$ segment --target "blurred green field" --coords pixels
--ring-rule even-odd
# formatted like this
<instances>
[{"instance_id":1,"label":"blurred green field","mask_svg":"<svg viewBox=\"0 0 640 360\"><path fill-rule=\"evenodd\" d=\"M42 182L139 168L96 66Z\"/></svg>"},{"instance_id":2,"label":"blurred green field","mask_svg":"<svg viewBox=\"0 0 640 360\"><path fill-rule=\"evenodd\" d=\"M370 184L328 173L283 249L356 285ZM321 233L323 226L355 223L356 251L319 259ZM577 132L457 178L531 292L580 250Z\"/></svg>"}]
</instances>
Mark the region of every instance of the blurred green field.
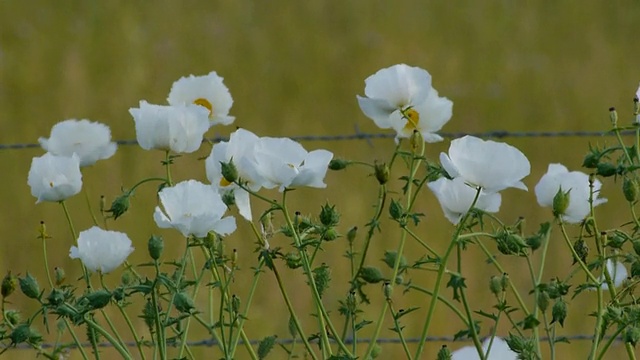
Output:
<instances>
[{"instance_id":1,"label":"blurred green field","mask_svg":"<svg viewBox=\"0 0 640 360\"><path fill-rule=\"evenodd\" d=\"M607 108L617 106L623 122L631 118L632 98L640 78L638 35L640 3L631 1L610 2L418 1L158 1L6 1L0 1L0 144L33 143L59 121L70 118L87 118L110 125L114 139L136 139L128 109L144 99L152 103L164 103L172 82L185 75L216 71L223 77L235 100L231 113L238 118L233 127L214 127L207 136L227 135L239 125L260 135L279 136L351 134L355 131L378 132L374 124L360 113L355 96L363 93L365 78L379 69L402 62L427 69L433 76L435 89L454 101L454 115L445 132L606 130L609 125ZM41 219L49 225L51 266L65 266L71 279L79 272L66 254L73 242L59 204L36 204L25 181L32 157L42 154L40 149L0 150L0 171L5 185L0 191L0 229L4 249L0 255L0 272L31 273L45 280L36 228ZM293 207L303 213L316 214L324 201L334 202L342 213L341 231L367 223L376 192L375 181L358 168L327 175L327 190L305 189L294 192ZM144 177L162 173L160 152L147 152L135 146L122 146L111 160L98 163L84 172L85 187L94 200L101 194L111 199ZM613 142L613 138L542 138L506 139L530 157L532 173L524 182L532 189L550 162L559 162L577 170L589 143ZM177 232L157 230L151 216L155 201L153 185L138 191L131 211L111 226L130 235L138 249L131 258L134 263L145 260L146 240L152 232L163 234L177 258L183 246ZM256 339L275 333L286 338L288 316L269 272L262 279L247 328L248 337ZM393 140L304 142L306 149L326 148L341 157L365 161L386 160L393 149ZM539 222L551 220L550 210L538 208L533 192L505 191L500 215L507 223L525 215L529 231L535 231ZM452 231L433 195L425 191L417 208L427 216L417 231L437 249L444 249ZM464 265L477 277L468 279L469 293L477 299L476 311L492 305L486 282L495 272L475 249L477 262ZM246 277L235 285L241 298L246 297L251 264L256 264L249 227L240 222L241 230L230 238L231 246L239 250ZM611 202L598 210L601 228L615 227L627 218L626 208L620 209L618 184L607 180L602 192ZM583 295L570 309L569 326L559 331L564 335L591 333L590 295ZM174 171L175 179L204 178L204 165L196 157L209 155L205 146L197 154L179 159ZM546 276L568 274L571 257L555 233ZM287 281L300 314L307 314L309 301L302 274ZM388 249L396 248L398 231L389 226L383 236L374 237L372 264ZM440 311L431 334L448 337L461 328L446 311ZM335 268L331 296L325 299L337 317L337 298L346 291L348 276ZM82 195L69 200L77 230L91 226ZM589 341L576 341L571 345L559 345L559 359L585 359ZM524 262L504 259L515 282L528 280ZM426 305L429 299L412 293L404 296L396 294L398 306ZM343 247L335 244L322 260L344 268ZM403 353L399 345L388 344L384 345L382 359L398 358ZM427 155L433 159L449 146L448 141L428 146ZM217 358L214 348L193 348L198 359ZM418 315L416 323L406 322L407 337L417 336L422 322ZM3 358L24 359L36 356L31 352L10 351ZM372 319L383 299L380 293L364 316ZM430 343L423 359L433 359L442 342ZM423 252L411 243L407 251L410 260L416 260ZM608 358L624 354L621 345L615 345ZM413 274L417 281L428 284L430 275ZM193 341L207 336L193 326ZM277 348L270 358L282 358L285 353ZM274 245L286 245L284 238L277 238ZM384 330L381 337L391 337L393 332ZM370 294L378 294L379 288L370 287ZM302 316L310 327L314 319ZM142 333L145 326L140 320L137 325Z\"/></svg>"}]
</instances>

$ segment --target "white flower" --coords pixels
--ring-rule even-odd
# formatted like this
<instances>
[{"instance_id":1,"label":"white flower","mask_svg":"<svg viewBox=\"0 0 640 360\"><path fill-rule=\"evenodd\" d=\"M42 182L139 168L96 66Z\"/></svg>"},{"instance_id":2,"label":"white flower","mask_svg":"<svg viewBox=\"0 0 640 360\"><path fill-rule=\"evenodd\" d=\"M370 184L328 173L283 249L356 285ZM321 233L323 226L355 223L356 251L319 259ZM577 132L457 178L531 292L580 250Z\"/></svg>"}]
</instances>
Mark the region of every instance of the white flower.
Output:
<instances>
[{"instance_id":1,"label":"white flower","mask_svg":"<svg viewBox=\"0 0 640 360\"><path fill-rule=\"evenodd\" d=\"M563 192L568 192L569 196L569 204L567 208L561 216L563 221L570 223L578 223L588 216L590 212L589 196L590 198L589 175L578 171L569 172L567 168L560 164L550 164L546 173L542 177L535 188L535 192L539 205L546 207L552 207L554 197L561 188ZM596 179L594 182L593 207L606 202L608 199L601 198L597 198L602 185L600 181Z\"/></svg>"},{"instance_id":2,"label":"white flower","mask_svg":"<svg viewBox=\"0 0 640 360\"><path fill-rule=\"evenodd\" d=\"M628 272L625 266L621 262L610 259L607 259L605 265L613 283L614 287L620 287L623 283L628 277ZM604 272L600 277L599 280L602 283L601 288L608 291L608 285L605 280Z\"/></svg>"},{"instance_id":3,"label":"white flower","mask_svg":"<svg viewBox=\"0 0 640 360\"><path fill-rule=\"evenodd\" d=\"M73 259L80 259L87 269L93 272L99 271L103 273L108 273L120 266L133 251L132 242L126 234L121 232L104 230L95 226L87 230L81 232L77 241L78 245L70 247L70 257Z\"/></svg>"},{"instance_id":4,"label":"white flower","mask_svg":"<svg viewBox=\"0 0 640 360\"><path fill-rule=\"evenodd\" d=\"M517 149L505 143L484 140L471 136L465 136L451 141L448 155L444 153L440 153L440 160L444 168L451 177L462 177L467 183L481 187L488 192L497 192L510 187L526 190L528 189L520 180L530 173L530 163L524 154Z\"/></svg>"},{"instance_id":5,"label":"white flower","mask_svg":"<svg viewBox=\"0 0 640 360\"><path fill-rule=\"evenodd\" d=\"M74 153L72 156L57 156L47 152L44 156L33 158L28 176L28 184L31 188L31 194L37 198L37 203L44 201L58 202L66 199L80 192L82 185L82 175L80 171L80 163L78 155Z\"/></svg>"},{"instance_id":6,"label":"white flower","mask_svg":"<svg viewBox=\"0 0 640 360\"><path fill-rule=\"evenodd\" d=\"M209 129L208 111L203 107L191 104L187 105L164 106L149 104L145 101L141 101L139 108L132 108L128 111L134 117L137 141L143 149L148 150L153 149L170 150L176 153L190 153L199 149L205 132Z\"/></svg>"},{"instance_id":7,"label":"white flower","mask_svg":"<svg viewBox=\"0 0 640 360\"><path fill-rule=\"evenodd\" d=\"M487 355L487 349L489 351L488 356L485 356L486 360L517 360L517 354L511 350L506 342L498 337L494 337L489 350L489 346L492 339L488 338L483 342L482 347L484 354ZM480 359L477 350L474 346L468 346L452 352L452 360L471 360Z\"/></svg>"},{"instance_id":8,"label":"white flower","mask_svg":"<svg viewBox=\"0 0 640 360\"><path fill-rule=\"evenodd\" d=\"M209 111L210 125L220 124L225 125L231 124L236 118L228 115L233 103L232 97L228 89L223 83L223 79L214 71L207 75L201 76L190 75L189 77L183 77L175 82L173 84L167 100L170 105L189 104L196 104L204 107Z\"/></svg>"},{"instance_id":9,"label":"white flower","mask_svg":"<svg viewBox=\"0 0 640 360\"><path fill-rule=\"evenodd\" d=\"M193 235L197 237L204 237L211 231L221 235L226 235L235 231L236 227L235 219L231 217L221 218L227 209L218 192L212 187L194 180L187 180L179 183L172 187L167 187L160 191L159 195L162 206L162 210L159 206L155 208L154 219L160 228L175 228L185 236Z\"/></svg>"},{"instance_id":10,"label":"white flower","mask_svg":"<svg viewBox=\"0 0 640 360\"><path fill-rule=\"evenodd\" d=\"M225 180L221 171L221 162L228 163L232 161L238 171L238 175L250 190L257 191L261 189L265 181L262 176L257 171L257 161L255 157L255 147L261 139L251 132L243 129L239 129L232 133L228 142L221 142L214 145L210 155L205 161L206 173L208 180L223 193L229 191L233 191L236 205L241 215L250 222L252 218L249 196L248 192Z\"/></svg>"},{"instance_id":11,"label":"white flower","mask_svg":"<svg viewBox=\"0 0 640 360\"><path fill-rule=\"evenodd\" d=\"M109 127L104 124L90 121L85 119L81 120L70 119L57 123L51 130L50 138L46 138L42 137L38 140L43 149L55 155L60 155L69 157L75 153L79 156L81 167L89 166L102 159L107 159L114 155L117 148L116 142L111 142L111 133Z\"/></svg>"},{"instance_id":12,"label":"white flower","mask_svg":"<svg viewBox=\"0 0 640 360\"><path fill-rule=\"evenodd\" d=\"M277 138L263 137L257 145L255 150L256 152L255 156L258 164L258 171L266 180L263 186L267 188L279 187L280 192L288 187L299 186L306 186L318 188L325 188L324 178L328 169L328 165L334 155L326 150L315 150L308 153L299 143L288 138Z\"/></svg>"},{"instance_id":13,"label":"white flower","mask_svg":"<svg viewBox=\"0 0 640 360\"><path fill-rule=\"evenodd\" d=\"M463 179L459 177L452 180L445 178L441 178L433 182L427 184L439 201L446 218L456 226L469 209L472 204L477 192L477 190L467 185ZM487 193L482 190L474 207L487 212L494 213L498 211L501 204L501 195L498 193Z\"/></svg>"},{"instance_id":14,"label":"white flower","mask_svg":"<svg viewBox=\"0 0 640 360\"><path fill-rule=\"evenodd\" d=\"M399 64L380 70L365 80L365 97L357 96L359 106L366 116L372 119L378 127L383 129L392 128L397 132L396 139L410 137L415 129L419 131L426 142L435 142L443 140L435 132L440 130L452 117L452 109L453 103L445 97L439 97L438 92L432 87L431 76L425 69Z\"/></svg>"}]
</instances>

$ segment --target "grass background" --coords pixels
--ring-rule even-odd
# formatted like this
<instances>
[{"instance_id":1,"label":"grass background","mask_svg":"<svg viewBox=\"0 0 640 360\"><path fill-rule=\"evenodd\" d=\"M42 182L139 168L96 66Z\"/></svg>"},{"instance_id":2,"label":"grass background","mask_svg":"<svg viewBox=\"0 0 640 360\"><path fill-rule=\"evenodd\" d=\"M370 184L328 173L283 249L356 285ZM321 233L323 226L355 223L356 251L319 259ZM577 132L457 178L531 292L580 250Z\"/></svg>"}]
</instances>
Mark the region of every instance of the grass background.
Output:
<instances>
[{"instance_id":1,"label":"grass background","mask_svg":"<svg viewBox=\"0 0 640 360\"><path fill-rule=\"evenodd\" d=\"M233 127L214 127L207 135L227 135L238 125L264 136L329 135L378 130L359 110L354 95L363 93L364 79L378 69L402 62L428 69L440 94L454 100L454 115L444 132L605 130L609 124L607 107L618 106L622 122L630 119L633 97L639 77L638 23L640 4L630 1L555 2L343 1L166 1L0 2L0 143L30 143L48 134L52 125L67 118L87 118L109 124L115 139L135 139L134 124L127 110L143 99L153 103L164 103L172 82L182 76L217 71L230 89L235 101L231 113L238 118ZM41 149L0 150L0 173L2 177L0 229L4 250L0 256L0 271L32 272L43 281L42 257L36 235L37 224L44 219L53 238L49 245L51 266L64 266L72 278L78 266L66 257L72 241L59 204L36 204L25 181L32 157L42 155ZM357 168L328 174L328 190L303 189L296 192L293 207L305 213L316 213L324 201L334 202L343 214L341 231L367 222L375 196L375 181ZM101 194L111 198L144 177L161 174L161 152L146 152L135 146L122 146L111 160L100 162L84 172L85 187L93 200ZM507 140L527 154L532 164L532 173L525 181L531 189L552 161L577 170L589 143L613 142L613 138L527 138ZM174 232L156 230L151 215L156 199L151 185L138 192L131 211L111 227L128 233L138 247L132 261L144 261L146 240L152 232L166 235L168 256L178 256L183 243ZM275 333L285 337L288 317L268 273L260 286L247 329L249 336L257 339ZM366 161L387 159L393 148L393 140L335 142L304 142L306 149L325 148L342 157ZM508 222L524 215L532 232L539 222L550 220L550 210L538 208L533 192L505 191L500 215ZM444 249L452 230L431 193L425 191L417 208L427 216L417 231L436 248ZM475 276L468 279L469 291L478 300L474 309L487 309L492 303L486 288L487 278L496 272L484 263L482 255L471 250L468 267ZM611 200L598 214L601 228L615 227L626 219L626 209L620 209L618 184L607 180L602 193ZM242 299L249 281L249 266L256 262L250 233L244 225L229 241L241 254L246 276L235 284ZM592 320L586 316L592 304L588 295L579 298L569 310L574 322L560 332L566 335L591 332ZM556 233L548 262L548 276L568 274L571 258ZM205 147L195 155L179 159L174 171L176 179L204 178L204 166L196 157L208 155ZM389 226L384 234L375 238L371 265L388 249L396 248L398 232ZM286 273L300 314L307 314L308 300L300 274ZM69 201L77 230L92 226L82 195ZM558 345L561 358L584 359L589 342L579 340L572 345ZM450 335L461 327L443 311L432 328L433 335ZM346 289L346 276L335 268L332 292L327 302L331 308ZM402 296L396 292L398 306L426 305L429 299L413 294ZM524 262L505 260L513 279L527 281ZM346 266L338 244L326 252L324 260L336 266ZM427 155L433 159L449 145L447 141L427 147ZM385 345L382 359L401 355L399 345ZM215 358L215 349L194 348L197 358ZM418 333L421 321L405 323L407 336ZM380 294L365 315L372 320L382 299ZM442 343L431 343L424 358L431 359ZM411 244L407 250L411 261L423 254ZM26 358L35 354L15 351L5 358ZM428 285L430 274L412 274L416 280ZM190 339L200 339L206 335L196 329ZM622 348L617 344L611 358ZM313 319L303 316L311 327Z\"/></svg>"}]
</instances>

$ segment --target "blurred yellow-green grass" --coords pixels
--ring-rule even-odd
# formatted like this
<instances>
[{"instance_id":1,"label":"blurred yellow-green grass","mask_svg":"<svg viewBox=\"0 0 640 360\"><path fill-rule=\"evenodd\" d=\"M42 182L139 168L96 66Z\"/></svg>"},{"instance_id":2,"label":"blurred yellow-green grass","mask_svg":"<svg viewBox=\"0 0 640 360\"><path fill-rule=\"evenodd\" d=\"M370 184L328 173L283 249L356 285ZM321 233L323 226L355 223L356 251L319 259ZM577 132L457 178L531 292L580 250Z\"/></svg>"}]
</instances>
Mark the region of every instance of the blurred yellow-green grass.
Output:
<instances>
[{"instance_id":1,"label":"blurred yellow-green grass","mask_svg":"<svg viewBox=\"0 0 640 360\"><path fill-rule=\"evenodd\" d=\"M622 122L630 119L632 100L640 75L638 37L640 6L637 2L509 1L189 1L7 1L0 3L0 144L33 143L57 122L69 118L87 118L109 124L116 139L135 139L133 122L127 111L142 99L163 104L173 81L187 74L205 74L213 70L223 76L235 100L232 110L237 126L268 136L330 135L380 131L359 111L354 95L363 93L364 79L382 67L402 62L425 68L433 75L435 88L454 101L454 115L444 132L605 130L609 124L607 107L618 106ZM0 150L0 172L2 176L0 229L3 243L0 271L30 272L45 280L36 228L41 219L48 224L50 265L67 267L70 277L79 275L67 253L73 242L59 204L36 204L25 181L32 157L41 155L41 149ZM341 232L355 225L363 228L371 213L376 190L375 181L357 167L342 173L329 173L327 190L301 189L292 194L292 207L313 215L325 201L335 203L342 213ZM84 171L85 187L94 204L101 193L111 200L122 188L161 171L162 153L144 151L135 146L122 146L113 158ZM577 170L589 143L612 143L612 138L551 138L506 139L529 155L533 171L525 181L531 190L550 162L559 162ZM156 230L151 214L156 203L153 185L138 191L131 211L110 226L128 233L137 247L131 262L145 261L146 240L152 232L166 236L168 256L179 256L183 242L175 232ZM271 275L265 273L246 328L249 338L256 339L275 333L286 337L288 316ZM306 149L325 148L344 158L368 161L387 159L394 146L392 139L371 141L303 142ZM524 215L532 232L539 222L550 220L550 210L538 208L533 192L505 191L500 214L507 222ZM425 190L417 209L427 215L417 231L435 248L444 249L452 231L433 196ZM487 290L488 277L496 273L475 248L468 255L468 291L476 300L473 310L488 310L493 301ZM241 223L241 230L230 238L228 246L239 249L244 272L234 285L241 297L246 297L255 256L249 227ZM337 319L337 301L347 289L346 261L341 257L344 247L337 243L321 256L334 267L332 289L325 301ZM615 227L626 219L618 184L606 180L602 195L611 199L598 213L601 228ZM590 294L573 301L567 327L559 330L563 335L590 334L592 326ZM311 327L309 299L302 274L286 271L287 283L304 322ZM546 271L548 278L569 273L572 258L555 233ZM207 146L196 154L179 159L174 170L175 179L204 178L203 163L196 158L207 155ZM398 242L398 232L386 222L387 230L374 238L371 265ZM82 194L69 201L77 230L92 225ZM448 337L461 328L444 310L439 312L431 334ZM584 359L590 342L574 341L571 345L559 344L559 359ZM396 290L396 306L422 306L421 316L430 299L411 293L403 296ZM513 279L526 285L525 263L503 258ZM373 320L383 299L379 289L371 286L373 303L363 316ZM402 354L400 345L384 344L381 359L399 358ZM422 316L405 322L407 337L418 336ZM218 358L216 348L193 348L197 359ZM448 146L446 142L427 146L427 155L433 159ZM424 359L433 359L442 342L429 343ZM4 358L34 358L33 352L9 351ZM421 249L410 243L407 252L411 261L423 254ZM415 280L428 285L432 274L413 273ZM208 135L228 135L235 127L215 128ZM190 339L206 339L206 333L194 326ZM610 358L624 354L619 343L611 351ZM286 354L277 348L270 358L282 358ZM284 238L277 238L272 246L287 246ZM382 338L393 337L393 333L383 329ZM145 331L141 320L136 322L139 332ZM107 281L116 282L118 274L111 274ZM105 358L118 357L105 349ZM237 358L246 358L241 348ZM454 349L464 344L449 344Z\"/></svg>"}]
</instances>

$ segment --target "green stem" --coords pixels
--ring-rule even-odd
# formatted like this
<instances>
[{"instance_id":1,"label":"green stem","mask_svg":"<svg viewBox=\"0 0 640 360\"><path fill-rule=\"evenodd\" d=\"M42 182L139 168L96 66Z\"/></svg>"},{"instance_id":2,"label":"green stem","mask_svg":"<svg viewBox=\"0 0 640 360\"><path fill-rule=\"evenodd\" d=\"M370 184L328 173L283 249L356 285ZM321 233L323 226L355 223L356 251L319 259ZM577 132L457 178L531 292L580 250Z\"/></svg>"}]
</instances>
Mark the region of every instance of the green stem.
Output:
<instances>
[{"instance_id":1,"label":"green stem","mask_svg":"<svg viewBox=\"0 0 640 360\"><path fill-rule=\"evenodd\" d=\"M155 316L156 334L156 341L157 343L155 349L158 350L161 360L166 360L166 345L164 335L164 325L162 322L160 315L158 293L159 289L158 287L159 283L160 271L158 261L154 259L154 265L156 274L151 293L152 304L154 311ZM154 350L154 360L156 354Z\"/></svg>"},{"instance_id":2,"label":"green stem","mask_svg":"<svg viewBox=\"0 0 640 360\"><path fill-rule=\"evenodd\" d=\"M170 156L170 150L166 150L165 153L165 159L164 164L166 168L166 179L169 186L172 186L173 184L171 176L170 167L171 162L172 160Z\"/></svg>"},{"instance_id":3,"label":"green stem","mask_svg":"<svg viewBox=\"0 0 640 360\"><path fill-rule=\"evenodd\" d=\"M76 243L78 237L74 227L73 222L72 220L65 201L64 200L59 202L62 206L65 216L66 219L73 237L73 243ZM87 285L88 289L92 289L91 280L90 282L89 274L86 268L82 262L81 263L81 267L83 272L83 276Z\"/></svg>"},{"instance_id":4,"label":"green stem","mask_svg":"<svg viewBox=\"0 0 640 360\"><path fill-rule=\"evenodd\" d=\"M85 316L84 321L96 331L101 334L104 338L108 340L119 353L123 359L129 360L133 359L127 350L114 338L106 331L100 326L89 318L90 317Z\"/></svg>"},{"instance_id":5,"label":"green stem","mask_svg":"<svg viewBox=\"0 0 640 360\"><path fill-rule=\"evenodd\" d=\"M469 209L465 214L456 228L448 247L446 250L444 255L441 259L435 283L432 297L427 314L427 318L424 324L414 359L420 359L426 340L433 316L435 312L435 308L438 300L442 281L445 273L446 267L449 257L456 246L458 242L458 238L465 226L466 222L470 216L470 212L475 205L480 195L481 188L478 188L474 199ZM473 326L473 323L468 325Z\"/></svg>"},{"instance_id":6,"label":"green stem","mask_svg":"<svg viewBox=\"0 0 640 360\"><path fill-rule=\"evenodd\" d=\"M441 302L454 312L458 317L464 324L466 327L470 326L464 314L450 301L446 298L441 295L438 295L438 300ZM407 288L415 290L424 293L433 297L434 294L433 291L420 287L416 285L408 285Z\"/></svg>"},{"instance_id":7,"label":"green stem","mask_svg":"<svg viewBox=\"0 0 640 360\"><path fill-rule=\"evenodd\" d=\"M482 348L482 344L479 339L476 329L474 320L466 297L466 293L464 287L460 287L460 293L462 302L468 322L472 340L480 358L480 360L486 360L485 355ZM458 265L458 273L462 273L461 264L462 266L461 255L461 245L458 241L457 245Z\"/></svg>"},{"instance_id":8,"label":"green stem","mask_svg":"<svg viewBox=\"0 0 640 360\"><path fill-rule=\"evenodd\" d=\"M397 313L394 309L393 304L389 303L389 310L394 322L394 326L395 330L398 335L407 359L409 360L413 360L413 358L408 348L407 343L404 337L402 330L403 327L401 327L398 320Z\"/></svg>"}]
</instances>

